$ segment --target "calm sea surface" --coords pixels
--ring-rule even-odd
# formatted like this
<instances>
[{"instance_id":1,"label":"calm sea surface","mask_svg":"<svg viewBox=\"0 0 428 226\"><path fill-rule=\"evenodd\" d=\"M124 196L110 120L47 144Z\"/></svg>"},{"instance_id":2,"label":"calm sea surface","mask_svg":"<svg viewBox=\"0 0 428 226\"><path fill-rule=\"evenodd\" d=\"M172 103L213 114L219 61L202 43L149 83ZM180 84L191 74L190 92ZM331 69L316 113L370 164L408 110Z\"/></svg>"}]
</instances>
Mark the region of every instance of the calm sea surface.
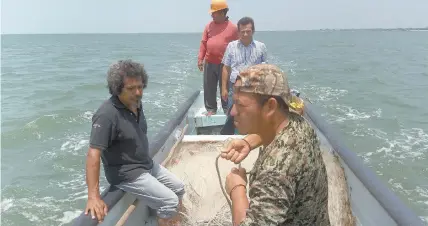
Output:
<instances>
[{"instance_id":1,"label":"calm sea surface","mask_svg":"<svg viewBox=\"0 0 428 226\"><path fill-rule=\"evenodd\" d=\"M93 35L9 35L1 37L1 218L3 225L66 225L83 210L86 204L85 162L92 114L109 95L106 86L106 70L111 63L119 59L130 58L144 63L149 74L149 84L144 96L144 106L149 126L149 136L153 136L190 94L202 87L202 74L197 70L196 63L200 34L99 34ZM256 32L256 39L266 43L270 62L280 66L289 73L291 87L299 90L320 108L320 113L336 129L350 149L356 152L379 176L391 188L423 219L428 223L428 106L424 103L428 95L428 32L376 31L301 31L297 32ZM102 172L101 186L105 188L106 182Z\"/></svg>"}]
</instances>

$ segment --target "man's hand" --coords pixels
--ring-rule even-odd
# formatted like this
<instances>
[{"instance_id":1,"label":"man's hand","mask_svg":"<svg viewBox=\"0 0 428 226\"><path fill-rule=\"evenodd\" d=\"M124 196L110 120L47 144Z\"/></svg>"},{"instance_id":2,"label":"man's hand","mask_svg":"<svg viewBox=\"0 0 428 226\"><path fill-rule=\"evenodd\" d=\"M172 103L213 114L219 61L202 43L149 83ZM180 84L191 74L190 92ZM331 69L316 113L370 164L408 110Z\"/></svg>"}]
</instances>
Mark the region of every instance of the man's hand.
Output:
<instances>
[{"instance_id":1,"label":"man's hand","mask_svg":"<svg viewBox=\"0 0 428 226\"><path fill-rule=\"evenodd\" d=\"M198 67L200 71L203 71L203 62L198 62Z\"/></svg>"},{"instance_id":2,"label":"man's hand","mask_svg":"<svg viewBox=\"0 0 428 226\"><path fill-rule=\"evenodd\" d=\"M227 89L222 89L221 92L221 96L223 100L223 101L227 101L228 99L228 93Z\"/></svg>"},{"instance_id":3,"label":"man's hand","mask_svg":"<svg viewBox=\"0 0 428 226\"><path fill-rule=\"evenodd\" d=\"M231 196L232 189L233 189L237 186L244 185L242 186L246 187L247 183L246 171L245 168L233 168L227 177L226 176L226 181L225 186L227 194L228 194Z\"/></svg>"},{"instance_id":4,"label":"man's hand","mask_svg":"<svg viewBox=\"0 0 428 226\"><path fill-rule=\"evenodd\" d=\"M221 157L231 161L235 163L235 164L239 164L241 161L247 157L251 150L251 149L248 143L242 139L234 139L236 140L232 140L228 145L227 148L222 151L221 156Z\"/></svg>"},{"instance_id":5,"label":"man's hand","mask_svg":"<svg viewBox=\"0 0 428 226\"><path fill-rule=\"evenodd\" d=\"M99 222L102 222L108 211L108 207L107 206L103 200L99 198L88 198L87 206L86 207L85 211L85 215L89 215L87 214L90 213L93 219L97 218Z\"/></svg>"}]
</instances>

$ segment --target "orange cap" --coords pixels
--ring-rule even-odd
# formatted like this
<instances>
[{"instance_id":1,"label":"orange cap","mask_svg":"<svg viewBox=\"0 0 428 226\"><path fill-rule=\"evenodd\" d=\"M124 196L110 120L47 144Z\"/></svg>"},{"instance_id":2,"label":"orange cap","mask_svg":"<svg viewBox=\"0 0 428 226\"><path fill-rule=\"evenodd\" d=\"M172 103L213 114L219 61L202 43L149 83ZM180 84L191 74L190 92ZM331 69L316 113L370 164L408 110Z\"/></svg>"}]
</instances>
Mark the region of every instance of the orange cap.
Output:
<instances>
[{"instance_id":1,"label":"orange cap","mask_svg":"<svg viewBox=\"0 0 428 226\"><path fill-rule=\"evenodd\" d=\"M211 5L210 14L212 14L214 12L228 8L228 6L226 0L213 0L211 1Z\"/></svg>"}]
</instances>

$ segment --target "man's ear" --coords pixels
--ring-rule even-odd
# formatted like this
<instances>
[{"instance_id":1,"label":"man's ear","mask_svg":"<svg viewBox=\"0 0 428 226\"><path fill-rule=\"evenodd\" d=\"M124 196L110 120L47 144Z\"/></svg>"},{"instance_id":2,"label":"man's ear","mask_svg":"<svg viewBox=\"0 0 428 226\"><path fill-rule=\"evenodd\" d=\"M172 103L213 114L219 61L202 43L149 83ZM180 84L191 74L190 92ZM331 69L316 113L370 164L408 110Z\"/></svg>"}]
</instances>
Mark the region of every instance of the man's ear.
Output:
<instances>
[{"instance_id":1,"label":"man's ear","mask_svg":"<svg viewBox=\"0 0 428 226\"><path fill-rule=\"evenodd\" d=\"M278 101L277 103L276 99L271 97L272 98L269 98L266 102L263 107L264 109L264 111L267 117L272 117L274 114L278 106Z\"/></svg>"}]
</instances>

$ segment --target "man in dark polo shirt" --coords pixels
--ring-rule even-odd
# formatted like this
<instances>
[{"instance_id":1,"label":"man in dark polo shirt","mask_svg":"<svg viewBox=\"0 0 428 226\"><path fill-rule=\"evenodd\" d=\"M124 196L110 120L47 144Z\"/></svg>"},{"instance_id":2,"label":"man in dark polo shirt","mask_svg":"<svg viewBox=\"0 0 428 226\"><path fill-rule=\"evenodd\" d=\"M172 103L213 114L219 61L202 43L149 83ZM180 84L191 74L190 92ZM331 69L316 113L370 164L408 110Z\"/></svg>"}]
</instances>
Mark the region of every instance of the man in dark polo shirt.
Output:
<instances>
[{"instance_id":1,"label":"man in dark polo shirt","mask_svg":"<svg viewBox=\"0 0 428 226\"><path fill-rule=\"evenodd\" d=\"M147 85L148 77L143 65L129 60L122 60L110 66L107 75L108 86L111 97L102 104L93 116L89 150L87 155L86 174L88 189L88 201L85 213L91 214L93 219L103 220L108 211L106 205L100 197L99 186L100 158L102 161L107 181L125 191L136 195L139 199L150 207L156 210L159 218L159 225L164 225L179 220L177 212L184 194L184 183L162 166L153 162L149 155L147 133L147 124L142 107L143 90Z\"/></svg>"}]
</instances>

